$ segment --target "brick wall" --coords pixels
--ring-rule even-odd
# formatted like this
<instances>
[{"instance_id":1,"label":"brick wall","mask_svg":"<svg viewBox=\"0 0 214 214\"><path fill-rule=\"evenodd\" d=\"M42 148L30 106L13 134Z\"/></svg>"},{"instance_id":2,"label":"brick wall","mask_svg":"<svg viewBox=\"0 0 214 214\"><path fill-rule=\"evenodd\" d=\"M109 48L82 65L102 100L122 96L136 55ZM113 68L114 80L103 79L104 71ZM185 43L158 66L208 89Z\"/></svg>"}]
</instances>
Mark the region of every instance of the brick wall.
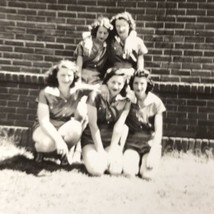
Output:
<instances>
[{"instance_id":1,"label":"brick wall","mask_svg":"<svg viewBox=\"0 0 214 214\"><path fill-rule=\"evenodd\" d=\"M164 116L164 135L173 137L204 138L214 139L214 95L214 33L213 14L214 4L213 0L141 0L135 1L111 0L0 0L0 125L31 127L37 110L35 100L39 90L43 85L43 73L53 64L64 58L73 59L73 51L80 40L82 31L87 30L87 26L100 14L110 17L115 14L126 10L132 13L137 23L138 34L144 39L149 51L145 58L145 66L150 70L156 83L155 92L161 96L168 110Z\"/></svg>"},{"instance_id":2,"label":"brick wall","mask_svg":"<svg viewBox=\"0 0 214 214\"><path fill-rule=\"evenodd\" d=\"M148 55L145 57L146 67L151 70L155 79L161 81L207 83L214 83L214 26L213 22L214 16L213 10L214 6L213 0L138 0L134 1L116 0L9 0L1 0L0 5L0 70L4 71L36 73L42 73L54 63L63 57L73 59L73 52L81 37L81 32L87 29L87 25L91 23L98 15L102 14L110 17L119 12L126 10L132 13L137 23L137 30L140 36L144 39L149 51Z\"/></svg>"},{"instance_id":3,"label":"brick wall","mask_svg":"<svg viewBox=\"0 0 214 214\"><path fill-rule=\"evenodd\" d=\"M214 85L210 84L209 85L195 84L174 83L156 82L154 92L160 96L166 106L167 111L164 115L164 135L171 137L197 138L208 139L214 139L214 101L213 97L214 91ZM44 80L43 75L35 74L23 74L16 72L0 72L0 106L1 110L0 115L0 125L7 125L31 127L35 118L37 105L35 101L40 89L43 87Z\"/></svg>"}]
</instances>

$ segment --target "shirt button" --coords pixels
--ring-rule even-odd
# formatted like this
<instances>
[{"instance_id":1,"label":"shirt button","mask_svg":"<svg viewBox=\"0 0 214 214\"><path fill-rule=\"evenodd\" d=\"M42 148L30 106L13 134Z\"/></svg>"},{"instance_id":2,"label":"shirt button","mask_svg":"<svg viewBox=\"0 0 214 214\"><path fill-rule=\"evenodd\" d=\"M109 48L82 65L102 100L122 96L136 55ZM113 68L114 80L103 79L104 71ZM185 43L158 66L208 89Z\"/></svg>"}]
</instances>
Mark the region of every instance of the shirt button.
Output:
<instances>
[{"instance_id":1,"label":"shirt button","mask_svg":"<svg viewBox=\"0 0 214 214\"><path fill-rule=\"evenodd\" d=\"M66 110L67 108L68 107L63 108Z\"/></svg>"},{"instance_id":2,"label":"shirt button","mask_svg":"<svg viewBox=\"0 0 214 214\"><path fill-rule=\"evenodd\" d=\"M65 103L67 103L67 100L65 100Z\"/></svg>"},{"instance_id":3,"label":"shirt button","mask_svg":"<svg viewBox=\"0 0 214 214\"><path fill-rule=\"evenodd\" d=\"M61 115L64 117L65 115L66 114Z\"/></svg>"}]
</instances>

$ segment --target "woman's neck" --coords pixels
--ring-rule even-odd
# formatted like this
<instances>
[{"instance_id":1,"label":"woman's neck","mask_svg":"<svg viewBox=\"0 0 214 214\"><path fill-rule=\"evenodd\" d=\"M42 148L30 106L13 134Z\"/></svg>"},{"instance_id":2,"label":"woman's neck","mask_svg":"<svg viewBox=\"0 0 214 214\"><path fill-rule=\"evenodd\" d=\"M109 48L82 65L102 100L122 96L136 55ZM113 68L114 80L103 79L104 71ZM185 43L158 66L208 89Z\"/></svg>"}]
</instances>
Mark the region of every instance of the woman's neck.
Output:
<instances>
[{"instance_id":1,"label":"woman's neck","mask_svg":"<svg viewBox=\"0 0 214 214\"><path fill-rule=\"evenodd\" d=\"M68 98L70 93L70 87L65 87L67 88L63 87L64 88L60 87L59 86L59 90L61 94L64 98Z\"/></svg>"},{"instance_id":2,"label":"woman's neck","mask_svg":"<svg viewBox=\"0 0 214 214\"><path fill-rule=\"evenodd\" d=\"M146 98L147 96L147 94L145 93L139 97L137 97L138 104L143 106Z\"/></svg>"},{"instance_id":3,"label":"woman's neck","mask_svg":"<svg viewBox=\"0 0 214 214\"><path fill-rule=\"evenodd\" d=\"M99 40L98 40L96 37L94 41L98 44L101 45L103 45L105 41L103 41L103 42Z\"/></svg>"}]
</instances>

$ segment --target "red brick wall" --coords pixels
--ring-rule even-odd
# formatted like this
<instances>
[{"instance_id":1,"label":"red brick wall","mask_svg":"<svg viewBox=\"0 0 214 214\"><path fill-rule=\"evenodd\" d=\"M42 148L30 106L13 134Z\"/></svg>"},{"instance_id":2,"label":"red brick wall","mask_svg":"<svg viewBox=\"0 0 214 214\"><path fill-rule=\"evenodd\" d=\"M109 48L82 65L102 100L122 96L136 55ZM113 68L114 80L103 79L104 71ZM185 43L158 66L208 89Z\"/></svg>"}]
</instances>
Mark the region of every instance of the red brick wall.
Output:
<instances>
[{"instance_id":1,"label":"red brick wall","mask_svg":"<svg viewBox=\"0 0 214 214\"><path fill-rule=\"evenodd\" d=\"M1 0L0 5L0 71L30 72L35 73L42 73L54 63L63 57L72 59L75 47L81 37L81 32L88 29L86 26L92 22L98 15L102 14L110 17L119 12L126 10L132 13L137 23L137 30L140 36L144 39L149 51L148 55L145 57L146 67L151 70L155 79L161 81L207 83L214 83L214 26L213 22L214 18L214 4L213 0L138 0L134 1L114 0Z\"/></svg>"}]
</instances>

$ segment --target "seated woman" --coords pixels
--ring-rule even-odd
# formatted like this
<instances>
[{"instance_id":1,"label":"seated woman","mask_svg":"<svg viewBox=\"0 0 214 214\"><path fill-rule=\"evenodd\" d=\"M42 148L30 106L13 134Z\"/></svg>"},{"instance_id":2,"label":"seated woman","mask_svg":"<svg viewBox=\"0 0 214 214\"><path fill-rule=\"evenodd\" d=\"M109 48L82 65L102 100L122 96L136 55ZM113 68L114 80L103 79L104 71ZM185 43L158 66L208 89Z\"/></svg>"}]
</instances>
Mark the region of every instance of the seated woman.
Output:
<instances>
[{"instance_id":1,"label":"seated woman","mask_svg":"<svg viewBox=\"0 0 214 214\"><path fill-rule=\"evenodd\" d=\"M130 13L126 11L127 12L118 13L117 15L113 16L111 20L111 24L113 25L113 30L111 34L110 35L110 39L108 62L110 66L118 66L118 67L126 69L127 74L132 75L134 71L140 69L144 69L144 56L148 51L145 45L143 40L139 37L134 34L138 33L135 31L136 25L135 21ZM129 54L126 53L127 49L132 49L131 50Z\"/></svg>"},{"instance_id":2,"label":"seated woman","mask_svg":"<svg viewBox=\"0 0 214 214\"><path fill-rule=\"evenodd\" d=\"M48 153L56 151L61 156L62 164L66 164L68 152L71 147L74 147L80 139L82 132L86 125L86 118L87 114L86 110L87 109L80 105L84 105L84 102L81 101L88 92L85 90L78 89L74 86L78 78L76 74L77 72L77 68L76 64L68 60L62 60L56 65L51 68L47 73L46 83L46 87L40 91L37 101L38 101L37 114L37 118L33 126L33 130L32 137L35 143L35 149L37 153L36 158L37 162L42 160L43 153Z\"/></svg>"},{"instance_id":3,"label":"seated woman","mask_svg":"<svg viewBox=\"0 0 214 214\"><path fill-rule=\"evenodd\" d=\"M126 82L126 77L121 69L116 67L108 69L103 81L103 84L106 84L110 95L109 100L106 100L103 96L102 92L93 91L89 94L87 102L89 124L84 131L81 139L83 160L87 170L91 175L98 176L102 175L106 170L109 170L110 174L121 174L122 170L122 152L123 148L119 144L124 128L125 119L129 111L130 103L128 99L124 97L127 85Z\"/></svg>"},{"instance_id":4,"label":"seated woman","mask_svg":"<svg viewBox=\"0 0 214 214\"><path fill-rule=\"evenodd\" d=\"M160 98L150 91L153 89L153 84L148 72L144 70L135 72L133 76L130 81L130 86L134 91L136 98L136 103L132 103L129 114L126 120L126 123L129 129L129 133L125 146L124 158L123 173L128 176L133 176L139 173L143 177L141 178L149 179L153 178L154 175L160 160L161 154L162 127L163 121L162 114L166 109Z\"/></svg>"},{"instance_id":5,"label":"seated woman","mask_svg":"<svg viewBox=\"0 0 214 214\"><path fill-rule=\"evenodd\" d=\"M109 34L113 27L110 23L110 21L107 17L99 16L90 26L90 32L84 32L83 35L83 40L78 44L76 49L74 53L76 57L76 61L78 68L78 74L83 82L90 84L98 84L102 83L102 79L104 75L106 70L105 68L108 55L107 46L107 42Z\"/></svg>"}]
</instances>

